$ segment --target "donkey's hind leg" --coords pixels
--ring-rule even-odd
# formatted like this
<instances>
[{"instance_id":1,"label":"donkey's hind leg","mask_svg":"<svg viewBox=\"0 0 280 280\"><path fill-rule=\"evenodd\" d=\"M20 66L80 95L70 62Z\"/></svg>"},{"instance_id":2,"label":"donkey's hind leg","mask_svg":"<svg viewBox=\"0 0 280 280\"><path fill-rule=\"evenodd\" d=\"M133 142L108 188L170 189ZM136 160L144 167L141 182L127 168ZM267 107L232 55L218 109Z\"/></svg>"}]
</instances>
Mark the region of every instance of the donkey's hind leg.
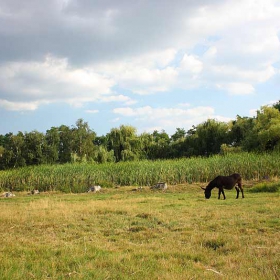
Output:
<instances>
[{"instance_id":1,"label":"donkey's hind leg","mask_svg":"<svg viewBox=\"0 0 280 280\"><path fill-rule=\"evenodd\" d=\"M241 182L240 183L239 181L238 186L242 194L242 198L244 198L244 194L243 189Z\"/></svg>"},{"instance_id":2,"label":"donkey's hind leg","mask_svg":"<svg viewBox=\"0 0 280 280\"><path fill-rule=\"evenodd\" d=\"M226 199L226 198L223 187L219 188L219 195L218 199L220 199L221 192L223 195L224 199Z\"/></svg>"},{"instance_id":3,"label":"donkey's hind leg","mask_svg":"<svg viewBox=\"0 0 280 280\"><path fill-rule=\"evenodd\" d=\"M236 200L237 199L239 198L239 187L236 186L235 188L237 192Z\"/></svg>"}]
</instances>

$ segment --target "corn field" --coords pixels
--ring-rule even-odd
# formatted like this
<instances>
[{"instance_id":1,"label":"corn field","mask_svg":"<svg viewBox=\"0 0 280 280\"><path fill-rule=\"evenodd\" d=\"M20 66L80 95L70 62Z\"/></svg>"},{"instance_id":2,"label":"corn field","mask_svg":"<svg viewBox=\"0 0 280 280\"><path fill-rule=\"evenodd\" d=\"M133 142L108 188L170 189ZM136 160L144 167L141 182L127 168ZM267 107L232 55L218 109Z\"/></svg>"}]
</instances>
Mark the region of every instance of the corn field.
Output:
<instances>
[{"instance_id":1,"label":"corn field","mask_svg":"<svg viewBox=\"0 0 280 280\"><path fill-rule=\"evenodd\" d=\"M32 189L38 189L41 191L57 191L77 193L87 191L89 185L98 184L103 187L126 186L150 186L158 182L163 181L172 185L179 184L196 183L200 182L204 183L209 181L218 175L229 175L233 173L240 173L244 180L260 180L266 178L276 178L280 176L280 153L265 154L241 153L239 154L231 154L224 156L219 155L207 158L188 158L172 160L144 161L123 162L117 163L95 164L90 163L84 164L45 165L2 171L0 171L0 190L5 191L11 189L15 191L28 191Z\"/></svg>"}]
</instances>

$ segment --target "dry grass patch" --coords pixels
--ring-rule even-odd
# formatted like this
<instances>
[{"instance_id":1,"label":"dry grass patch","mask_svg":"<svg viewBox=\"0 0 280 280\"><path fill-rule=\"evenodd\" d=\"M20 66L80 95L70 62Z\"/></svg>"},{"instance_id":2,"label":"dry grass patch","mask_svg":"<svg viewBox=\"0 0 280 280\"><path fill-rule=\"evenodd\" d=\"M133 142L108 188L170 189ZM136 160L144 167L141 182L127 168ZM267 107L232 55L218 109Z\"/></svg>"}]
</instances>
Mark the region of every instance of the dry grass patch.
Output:
<instances>
[{"instance_id":1,"label":"dry grass patch","mask_svg":"<svg viewBox=\"0 0 280 280\"><path fill-rule=\"evenodd\" d=\"M245 199L235 200L235 192L227 192L227 201L215 199L216 193L211 200L205 200L198 185L177 185L171 187L166 191L151 191L147 188L141 191L132 191L133 187L105 190L97 194L57 194L33 197L22 194L10 199L0 199L0 216L2 244L0 251L0 271L1 279L175 279L279 279L280 212L279 193L246 193Z\"/></svg>"}]
</instances>

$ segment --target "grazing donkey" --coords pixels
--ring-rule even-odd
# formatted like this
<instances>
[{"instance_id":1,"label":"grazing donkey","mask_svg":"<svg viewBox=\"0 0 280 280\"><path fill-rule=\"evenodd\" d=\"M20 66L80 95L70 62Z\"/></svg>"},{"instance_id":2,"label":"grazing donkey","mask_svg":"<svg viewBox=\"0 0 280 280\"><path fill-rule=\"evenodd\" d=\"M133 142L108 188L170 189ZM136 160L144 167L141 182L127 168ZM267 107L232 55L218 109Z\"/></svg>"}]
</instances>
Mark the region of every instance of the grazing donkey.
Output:
<instances>
[{"instance_id":1,"label":"grazing donkey","mask_svg":"<svg viewBox=\"0 0 280 280\"><path fill-rule=\"evenodd\" d=\"M235 173L229 176L218 176L210 182L209 183L206 188L200 187L204 190L205 196L205 198L208 199L211 197L211 192L213 188L217 187L219 190L218 199L220 199L221 192L223 195L224 199L226 199L224 191L224 189L229 190L233 189L234 186L237 192L236 200L239 196L239 195L240 190L242 194L242 198L244 198L244 195L242 185L242 180L240 175ZM235 185L237 184L238 186Z\"/></svg>"}]
</instances>

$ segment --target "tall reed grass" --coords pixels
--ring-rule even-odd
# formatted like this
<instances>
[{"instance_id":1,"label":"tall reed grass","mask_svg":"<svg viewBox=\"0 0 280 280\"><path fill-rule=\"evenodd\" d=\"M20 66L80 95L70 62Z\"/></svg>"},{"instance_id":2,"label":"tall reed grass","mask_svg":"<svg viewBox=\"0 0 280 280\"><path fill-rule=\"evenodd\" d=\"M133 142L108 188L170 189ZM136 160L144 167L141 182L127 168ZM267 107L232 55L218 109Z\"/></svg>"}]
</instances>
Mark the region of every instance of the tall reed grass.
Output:
<instances>
[{"instance_id":1,"label":"tall reed grass","mask_svg":"<svg viewBox=\"0 0 280 280\"><path fill-rule=\"evenodd\" d=\"M259 180L265 178L272 178L280 176L280 157L279 153L264 154L244 153L238 154L218 155L207 158L187 158L172 160L144 161L123 162L117 163L95 164L76 164L54 165L45 165L2 171L0 171L0 189L5 190L12 189L16 191L23 191L35 188L43 191L84 192L91 184L99 184L104 187L123 186L133 185L136 186L150 186L160 181L164 181L172 185L199 182L206 182L218 175L229 175L233 173L240 173L243 179L248 180Z\"/></svg>"}]
</instances>

